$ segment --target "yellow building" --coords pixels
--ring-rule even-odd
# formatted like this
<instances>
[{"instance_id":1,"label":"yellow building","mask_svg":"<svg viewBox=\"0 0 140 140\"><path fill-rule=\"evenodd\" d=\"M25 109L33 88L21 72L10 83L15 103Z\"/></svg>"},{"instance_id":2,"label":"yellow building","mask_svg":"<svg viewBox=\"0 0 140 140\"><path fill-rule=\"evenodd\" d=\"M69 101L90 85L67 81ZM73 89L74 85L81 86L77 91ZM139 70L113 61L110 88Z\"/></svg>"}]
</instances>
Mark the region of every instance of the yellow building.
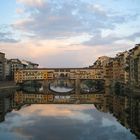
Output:
<instances>
[{"instance_id":1,"label":"yellow building","mask_svg":"<svg viewBox=\"0 0 140 140\"><path fill-rule=\"evenodd\" d=\"M31 69L17 70L14 75L15 82L18 83L22 83L23 81L38 80L47 80L45 79L49 80L62 78L67 79L104 79L103 73L103 69L101 68L70 68L47 68L41 69L41 68L39 69Z\"/></svg>"},{"instance_id":2,"label":"yellow building","mask_svg":"<svg viewBox=\"0 0 140 140\"><path fill-rule=\"evenodd\" d=\"M29 69L30 70L25 69L27 70L17 70L14 75L15 82L18 83L22 83L23 81L34 80L44 80L49 78L47 77L52 78L53 77L51 73L47 73L49 72L47 70L39 69L31 69L33 70Z\"/></svg>"}]
</instances>

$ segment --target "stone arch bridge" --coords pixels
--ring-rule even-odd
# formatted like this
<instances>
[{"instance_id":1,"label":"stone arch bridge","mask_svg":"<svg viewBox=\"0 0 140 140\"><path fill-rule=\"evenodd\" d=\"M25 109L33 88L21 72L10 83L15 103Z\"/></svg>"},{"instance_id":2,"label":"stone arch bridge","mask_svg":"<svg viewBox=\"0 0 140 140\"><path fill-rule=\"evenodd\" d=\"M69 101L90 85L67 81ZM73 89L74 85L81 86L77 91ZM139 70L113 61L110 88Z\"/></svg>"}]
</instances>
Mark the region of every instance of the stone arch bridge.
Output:
<instances>
[{"instance_id":1,"label":"stone arch bridge","mask_svg":"<svg viewBox=\"0 0 140 140\"><path fill-rule=\"evenodd\" d=\"M104 89L104 83L105 85L103 74L103 70L98 68L99 69L91 68L93 69L89 68L40 68L36 69L32 69L16 70L14 78L16 83L22 85L28 85L29 81L32 81L32 83L41 83L42 86L39 88L42 88L44 93L48 94L51 93L66 93L64 92L71 93L79 94L84 93L92 93L100 91ZM65 87L65 91L64 89Z\"/></svg>"}]
</instances>

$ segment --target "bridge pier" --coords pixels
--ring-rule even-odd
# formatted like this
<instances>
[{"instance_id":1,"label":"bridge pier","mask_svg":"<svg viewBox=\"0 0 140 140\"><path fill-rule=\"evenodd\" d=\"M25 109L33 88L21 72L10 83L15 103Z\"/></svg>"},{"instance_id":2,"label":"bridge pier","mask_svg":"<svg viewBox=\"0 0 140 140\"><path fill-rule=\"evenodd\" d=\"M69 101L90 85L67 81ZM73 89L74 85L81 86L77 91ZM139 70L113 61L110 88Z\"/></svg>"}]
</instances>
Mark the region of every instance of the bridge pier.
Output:
<instances>
[{"instance_id":1,"label":"bridge pier","mask_svg":"<svg viewBox=\"0 0 140 140\"><path fill-rule=\"evenodd\" d=\"M79 76L77 79L76 77L75 84L75 93L76 95L80 95L80 81Z\"/></svg>"},{"instance_id":2,"label":"bridge pier","mask_svg":"<svg viewBox=\"0 0 140 140\"><path fill-rule=\"evenodd\" d=\"M43 83L43 92L46 94L50 93L49 92L49 81L48 80L44 80Z\"/></svg>"}]
</instances>

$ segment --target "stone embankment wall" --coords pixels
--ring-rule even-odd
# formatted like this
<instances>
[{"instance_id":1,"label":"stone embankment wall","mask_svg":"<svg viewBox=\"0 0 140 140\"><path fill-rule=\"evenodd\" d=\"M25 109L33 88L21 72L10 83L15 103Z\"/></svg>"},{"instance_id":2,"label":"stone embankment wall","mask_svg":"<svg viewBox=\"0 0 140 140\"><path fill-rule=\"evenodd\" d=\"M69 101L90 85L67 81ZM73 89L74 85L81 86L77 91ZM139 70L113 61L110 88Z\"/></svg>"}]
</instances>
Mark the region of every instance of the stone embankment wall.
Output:
<instances>
[{"instance_id":1,"label":"stone embankment wall","mask_svg":"<svg viewBox=\"0 0 140 140\"><path fill-rule=\"evenodd\" d=\"M16 88L17 87L15 82L13 81L0 81L0 89L14 88L15 87Z\"/></svg>"}]
</instances>

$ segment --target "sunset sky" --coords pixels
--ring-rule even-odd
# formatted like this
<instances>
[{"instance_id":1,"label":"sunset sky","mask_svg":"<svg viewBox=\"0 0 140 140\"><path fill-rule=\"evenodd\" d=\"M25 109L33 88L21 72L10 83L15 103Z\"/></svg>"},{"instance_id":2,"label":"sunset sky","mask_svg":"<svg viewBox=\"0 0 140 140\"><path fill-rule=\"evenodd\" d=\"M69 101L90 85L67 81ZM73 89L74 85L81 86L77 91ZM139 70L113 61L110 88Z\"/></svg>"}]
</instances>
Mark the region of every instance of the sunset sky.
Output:
<instances>
[{"instance_id":1,"label":"sunset sky","mask_svg":"<svg viewBox=\"0 0 140 140\"><path fill-rule=\"evenodd\" d=\"M118 52L124 51L134 47L136 43L140 43L140 0L0 0L0 52L4 52L7 58L16 58L29 60L38 63L42 67L81 67L90 65L94 62L96 58L103 55L114 56Z\"/></svg>"}]
</instances>

